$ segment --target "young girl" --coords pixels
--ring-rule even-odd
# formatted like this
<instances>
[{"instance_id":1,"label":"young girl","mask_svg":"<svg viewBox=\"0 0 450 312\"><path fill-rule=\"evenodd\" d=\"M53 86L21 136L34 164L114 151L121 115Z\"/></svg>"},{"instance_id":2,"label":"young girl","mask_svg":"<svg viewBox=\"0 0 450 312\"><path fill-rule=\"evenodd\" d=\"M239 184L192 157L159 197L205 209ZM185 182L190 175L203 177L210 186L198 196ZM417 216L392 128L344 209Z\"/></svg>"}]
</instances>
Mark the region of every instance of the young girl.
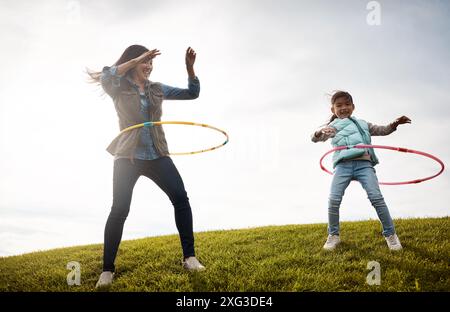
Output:
<instances>
[{"instance_id":1,"label":"young girl","mask_svg":"<svg viewBox=\"0 0 450 312\"><path fill-rule=\"evenodd\" d=\"M383 234L390 250L401 250L402 246L396 234L393 222L379 187L377 178L374 168L378 161L373 149L364 149L352 148L336 151L333 156L333 164L334 172L328 206L328 238L323 247L326 250L333 250L340 243L339 232L339 208L345 191L351 180L358 180L367 193L368 197L376 211L383 228ZM371 144L371 136L382 136L391 134L400 124L411 123L409 117L403 116L386 126L377 126L352 116L355 107L351 95L344 91L336 91L331 98L331 108L332 116L327 126L315 132L312 136L312 142L324 141L333 137L331 142L334 147L362 144Z\"/></svg>"},{"instance_id":2,"label":"young girl","mask_svg":"<svg viewBox=\"0 0 450 312\"><path fill-rule=\"evenodd\" d=\"M125 132L114 140L107 149L114 157L113 188L113 204L105 227L104 238L103 271L95 287L109 286L112 282L115 269L114 263L122 235L124 224L129 212L133 189L138 179L142 175L154 181L168 196L174 207L176 224L180 237L183 254L182 264L185 269L195 271L206 269L195 257L192 213L187 194L181 176L170 157L163 129L159 126L148 128L141 128ZM157 121L161 120L163 100L186 100L198 98L200 90L200 83L194 71L195 51L189 47L186 52L185 60L188 77L188 88L184 89L172 87L167 85L150 81L148 79L153 68L153 58L161 54L157 49L150 50L140 45L132 45L125 50L117 62L112 67L105 66L102 72L88 72L94 82L100 83L104 90L112 99L118 115L120 129L148 121Z\"/></svg>"}]
</instances>

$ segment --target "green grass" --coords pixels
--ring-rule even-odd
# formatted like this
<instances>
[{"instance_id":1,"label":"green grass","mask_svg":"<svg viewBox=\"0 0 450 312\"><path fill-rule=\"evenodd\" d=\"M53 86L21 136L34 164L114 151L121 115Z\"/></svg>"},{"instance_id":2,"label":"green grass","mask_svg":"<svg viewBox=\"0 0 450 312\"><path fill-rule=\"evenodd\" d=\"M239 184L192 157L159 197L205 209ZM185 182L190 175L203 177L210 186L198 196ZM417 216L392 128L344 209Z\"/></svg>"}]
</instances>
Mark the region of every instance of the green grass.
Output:
<instances>
[{"instance_id":1,"label":"green grass","mask_svg":"<svg viewBox=\"0 0 450 312\"><path fill-rule=\"evenodd\" d=\"M197 256L207 267L206 271L198 273L185 272L180 266L181 250L178 236L174 235L125 241L121 243L116 263L116 276L110 291L148 291L152 292L171 291L374 291L450 291L449 242L450 217L421 219L395 219L396 229L405 250L398 252L390 252L380 232L380 223L376 221L341 222L341 245L333 252L322 251L322 246L326 237L326 224L271 226L238 230L203 232L195 234ZM57 249L0 258L0 291L93 291L102 267L102 244ZM68 286L66 280L69 271L65 267L69 261L78 261L81 266L81 286ZM370 271L367 267L368 261L378 261L381 267L381 285L368 285L365 280Z\"/></svg>"}]
</instances>

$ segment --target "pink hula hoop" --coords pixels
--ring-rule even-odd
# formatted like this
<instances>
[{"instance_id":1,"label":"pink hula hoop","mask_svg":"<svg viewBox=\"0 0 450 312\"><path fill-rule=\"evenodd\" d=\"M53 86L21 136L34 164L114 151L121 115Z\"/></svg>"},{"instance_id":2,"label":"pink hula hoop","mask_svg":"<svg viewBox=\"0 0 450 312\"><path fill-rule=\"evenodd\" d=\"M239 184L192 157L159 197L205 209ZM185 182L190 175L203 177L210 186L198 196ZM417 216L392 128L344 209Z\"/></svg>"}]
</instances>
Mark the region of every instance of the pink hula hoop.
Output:
<instances>
[{"instance_id":1,"label":"pink hula hoop","mask_svg":"<svg viewBox=\"0 0 450 312\"><path fill-rule=\"evenodd\" d=\"M379 145L367 145L359 144L361 145L349 146L340 146L332 149L324 154L320 159L320 165L321 169L329 174L333 175L333 173L324 167L322 162L325 157L329 154L336 151L345 149L354 148L375 148L392 150L400 152L411 153L418 154L432 159L440 164L441 168L438 173L428 177L409 181L399 182L379 182L380 185L396 185L415 184L435 178L443 172L445 167L444 163L438 158L430 154L423 152L405 148L399 147L395 147Z\"/></svg>"}]
</instances>

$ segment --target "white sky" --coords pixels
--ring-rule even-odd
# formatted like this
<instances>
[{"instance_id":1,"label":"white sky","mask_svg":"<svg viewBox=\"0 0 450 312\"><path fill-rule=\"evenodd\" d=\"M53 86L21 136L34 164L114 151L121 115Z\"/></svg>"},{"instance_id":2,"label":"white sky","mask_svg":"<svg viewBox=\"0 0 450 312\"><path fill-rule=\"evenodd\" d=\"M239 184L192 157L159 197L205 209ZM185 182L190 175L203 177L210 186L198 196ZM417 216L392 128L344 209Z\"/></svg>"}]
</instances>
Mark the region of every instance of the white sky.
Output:
<instances>
[{"instance_id":1,"label":"white sky","mask_svg":"<svg viewBox=\"0 0 450 312\"><path fill-rule=\"evenodd\" d=\"M195 69L201 81L201 96L193 101L164 102L163 120L182 120L206 123L227 130L231 142L220 150L193 156L172 157L184 180L193 211L195 231L274 225L327 222L327 201L331 178L319 169L318 160L330 147L330 143L316 144L310 143L310 134L329 117L328 93L340 88L352 93L356 105L355 116L377 124L386 124L404 114L414 121L387 137L374 137L374 144L401 146L434 154L449 164L450 103L449 86L450 4L445 1L380 1L380 25L368 25L366 18L372 12L365 7L369 1L125 1L1 1L0 22L1 47L0 68L0 256L59 247L103 242L103 231L112 201L112 158L104 149L119 131L112 101L96 87L86 83L85 67L100 69L115 62L128 45L137 44L160 49L163 54L155 59L151 80L185 88L187 83L183 52L191 45L198 53ZM447 170L438 178L418 185L381 187L393 218L448 216L450 178ZM142 177L135 187L130 214L125 225L123 239L176 233L172 207L166 195L149 180ZM376 169L380 180L412 179L432 175L439 168L432 161L412 155L379 151L380 164ZM346 192L341 209L341 220L376 219L376 214L360 185L353 183ZM169 148L205 147L219 143L222 137L182 128L168 133Z\"/></svg>"}]
</instances>

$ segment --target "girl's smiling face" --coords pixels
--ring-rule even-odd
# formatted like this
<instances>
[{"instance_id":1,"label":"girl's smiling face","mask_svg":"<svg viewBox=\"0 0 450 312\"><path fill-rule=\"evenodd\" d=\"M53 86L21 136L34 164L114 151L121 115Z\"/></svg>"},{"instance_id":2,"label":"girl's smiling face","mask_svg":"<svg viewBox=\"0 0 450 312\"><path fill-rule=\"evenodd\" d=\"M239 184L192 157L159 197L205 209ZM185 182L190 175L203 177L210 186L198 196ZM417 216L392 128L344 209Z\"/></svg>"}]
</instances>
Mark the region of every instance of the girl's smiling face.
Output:
<instances>
[{"instance_id":1,"label":"girl's smiling face","mask_svg":"<svg viewBox=\"0 0 450 312\"><path fill-rule=\"evenodd\" d=\"M347 118L351 116L353 111L355 107L354 105L348 98L344 97L340 97L336 99L332 105L331 110L331 112L341 119Z\"/></svg>"}]
</instances>

